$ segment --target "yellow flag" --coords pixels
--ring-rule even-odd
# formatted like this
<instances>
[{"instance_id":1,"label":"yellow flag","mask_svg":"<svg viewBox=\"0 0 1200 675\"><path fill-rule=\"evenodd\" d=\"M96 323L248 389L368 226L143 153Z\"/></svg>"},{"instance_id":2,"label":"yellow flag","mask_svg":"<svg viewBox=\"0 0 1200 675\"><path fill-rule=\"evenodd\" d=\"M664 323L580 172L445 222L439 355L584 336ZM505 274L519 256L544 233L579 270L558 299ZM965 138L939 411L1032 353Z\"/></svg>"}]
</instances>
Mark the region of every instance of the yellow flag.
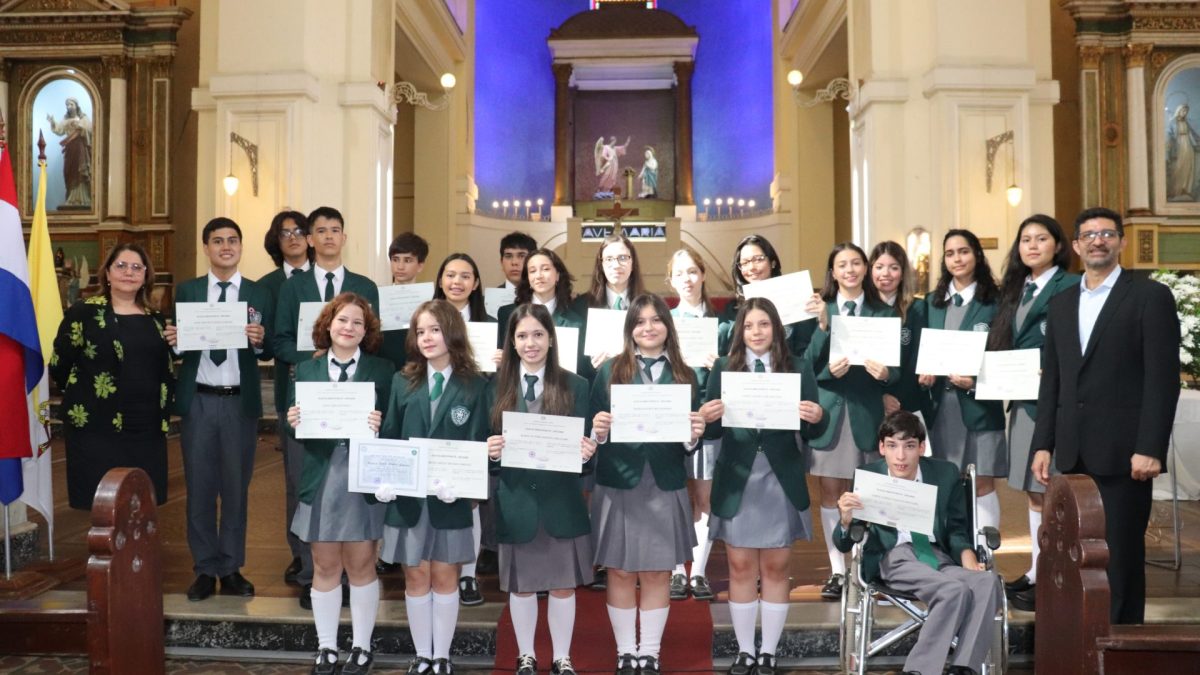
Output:
<instances>
[{"instance_id":1,"label":"yellow flag","mask_svg":"<svg viewBox=\"0 0 1200 675\"><path fill-rule=\"evenodd\" d=\"M42 354L48 362L52 354L53 341L63 317L62 303L54 264L45 203L47 178L45 161L39 163L40 177L35 212L32 223L28 255L30 286L38 328Z\"/></svg>"}]
</instances>

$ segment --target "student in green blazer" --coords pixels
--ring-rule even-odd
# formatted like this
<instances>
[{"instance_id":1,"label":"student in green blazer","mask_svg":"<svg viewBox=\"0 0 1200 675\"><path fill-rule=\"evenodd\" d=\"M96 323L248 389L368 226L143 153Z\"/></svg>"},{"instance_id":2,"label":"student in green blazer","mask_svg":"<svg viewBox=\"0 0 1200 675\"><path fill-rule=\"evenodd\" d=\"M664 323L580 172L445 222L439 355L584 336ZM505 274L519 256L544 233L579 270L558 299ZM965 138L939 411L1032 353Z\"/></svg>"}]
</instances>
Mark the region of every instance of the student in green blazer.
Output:
<instances>
[{"instance_id":1,"label":"student in green blazer","mask_svg":"<svg viewBox=\"0 0 1200 675\"><path fill-rule=\"evenodd\" d=\"M601 366L592 387L593 432L600 445L596 467L596 485L591 498L592 531L597 563L607 567L607 604L619 656L616 672L620 675L660 673L659 652L669 609L669 573L679 562L687 562L696 543L686 486L685 453L693 452L704 430L704 420L698 412L689 412L692 435L689 443L652 443L608 442L613 421L610 387L614 385L687 384L692 390L691 411L698 410L699 392L693 371L683 362L674 325L666 303L658 295L644 294L634 298L626 315L623 352ZM641 640L639 645L635 623L641 623ZM640 582L640 604L636 594Z\"/></svg>"},{"instance_id":2,"label":"student in green blazer","mask_svg":"<svg viewBox=\"0 0 1200 675\"><path fill-rule=\"evenodd\" d=\"M290 529L311 547L315 571L311 592L312 610L319 646L312 673L369 673L372 664L371 639L380 597L380 588L375 569L377 543L383 532L385 506L372 495L348 491L349 469L348 439L310 439L301 441L305 451L301 481L298 486L299 505ZM380 340L380 323L366 298L352 293L342 293L324 307L314 324L314 346L319 350L314 357L297 366L295 382L338 382L371 383L375 393L375 407L366 420L371 431L379 434L395 370L389 361L367 352L377 351ZM343 571L348 579L353 634L351 654L338 671L337 633L341 607ZM294 384L290 389L287 419L290 428L296 430L303 421L304 411L297 403Z\"/></svg>"},{"instance_id":3,"label":"student in green blazer","mask_svg":"<svg viewBox=\"0 0 1200 675\"><path fill-rule=\"evenodd\" d=\"M584 330L584 318L573 309L571 302L574 279L559 256L551 249L542 248L534 251L526 258L523 272L515 293L515 303L501 307L498 311L499 333L497 348L503 348L509 319L519 305L529 303L545 306L550 313L556 327L578 328L577 361L575 373L586 379L595 374L589 359L583 354Z\"/></svg>"},{"instance_id":4,"label":"student in green blazer","mask_svg":"<svg viewBox=\"0 0 1200 675\"><path fill-rule=\"evenodd\" d=\"M883 417L883 396L889 386L894 386L899 380L901 369L887 367L869 358L863 366L851 366L848 357L830 355L831 316L895 317L896 309L879 300L870 284L866 255L858 246L848 242L834 246L829 255L822 292L809 303L809 311L818 315L818 328L808 348L807 356L815 371L819 389L821 407L829 413L829 420L823 432L809 442L813 450L809 472L819 478L821 497L820 515L832 572L821 592L824 599L831 601L840 599L846 570L845 557L832 542L832 533L837 521L837 500L850 486L850 482L863 457L874 450L874 435Z\"/></svg>"},{"instance_id":5,"label":"student in green blazer","mask_svg":"<svg viewBox=\"0 0 1200 675\"><path fill-rule=\"evenodd\" d=\"M722 439L713 482L711 539L725 542L730 568L729 610L740 650L728 672L732 675L775 675L775 653L789 610L789 560L793 541L812 538L803 438L819 430L825 414L817 401L817 383L807 359L788 354L782 323L771 300L755 297L744 302L736 318L731 354L716 361L708 381L707 400L699 412L709 421L705 437ZM796 413L801 421L800 430L738 428L721 426L725 407L721 399L722 374L724 372L799 373L802 398ZM759 605L762 609L762 643L756 657L754 634ZM761 598L756 584L761 578Z\"/></svg>"},{"instance_id":6,"label":"student in green blazer","mask_svg":"<svg viewBox=\"0 0 1200 675\"><path fill-rule=\"evenodd\" d=\"M549 591L548 612L553 651L552 675L576 675L569 656L575 617L574 588L593 581L591 531L580 474L500 466L506 449L502 418L506 411L585 418L584 435L580 439L580 463L588 462L596 450L596 442L589 437L589 389L587 381L559 366L554 319L544 305L519 304L506 324L504 354L497 373L488 386L492 435L487 440L493 471L499 475L495 506L501 590L509 592L509 604L518 646L517 675L537 675L534 640L538 616L537 592ZM529 285L523 276L522 287Z\"/></svg>"},{"instance_id":7,"label":"student in green blazer","mask_svg":"<svg viewBox=\"0 0 1200 675\"><path fill-rule=\"evenodd\" d=\"M425 239L411 232L399 234L391 243L388 252L392 280L392 284L414 284L418 276L422 271L429 252L429 246ZM380 355L391 360L398 370L403 369L407 358L407 339L408 329L384 330Z\"/></svg>"},{"instance_id":8,"label":"student in green blazer","mask_svg":"<svg viewBox=\"0 0 1200 675\"><path fill-rule=\"evenodd\" d=\"M474 560L478 554L472 530L472 503L440 488L436 498L401 497L389 504L380 558L387 562L404 564L407 616L416 651L409 672L453 673L449 655L458 614L461 564ZM427 438L484 442L488 433L486 381L478 371L460 311L446 300L432 300L417 307L409 333L409 358L404 370L396 375L381 436L385 438ZM378 495L384 499L395 495Z\"/></svg>"},{"instance_id":9,"label":"student in green blazer","mask_svg":"<svg viewBox=\"0 0 1200 675\"><path fill-rule=\"evenodd\" d=\"M254 587L239 571L244 564L248 489L253 472L258 423L262 410L258 361L270 361L272 354L266 339L271 323L270 295L264 287L242 277L238 269L242 252L241 228L230 218L213 218L202 229L202 247L211 264L207 275L180 283L174 296L177 303L242 302L248 304L243 348L184 352L176 396L176 411L181 417L181 439L187 495L187 538L197 577L188 592L189 600L202 601L214 592L217 578L221 579L222 593L253 596ZM176 348L177 326L168 326L163 337Z\"/></svg>"},{"instance_id":10,"label":"student in green blazer","mask_svg":"<svg viewBox=\"0 0 1200 675\"><path fill-rule=\"evenodd\" d=\"M865 283L873 287L880 300L895 309L902 320L901 339L901 370L899 380L887 389L883 399L885 415L902 409L920 413L927 418L932 416L932 401L929 390L918 385L915 369L917 350L917 338L926 321L925 303L914 298L914 275L903 247L892 241L883 241L872 249L868 263L870 272Z\"/></svg>"},{"instance_id":11,"label":"student in green blazer","mask_svg":"<svg viewBox=\"0 0 1200 675\"><path fill-rule=\"evenodd\" d=\"M862 549L862 575L868 583L882 578L891 588L912 593L928 606L929 615L904 663L904 672L937 673L973 673L982 672L983 661L992 646L994 620L999 598L999 578L976 559L960 474L954 463L923 457L926 433L919 419L907 410L888 414L878 432L880 459L862 466L865 471L937 486L937 494L932 536L872 523ZM856 511L864 506L856 492L846 492L839 500L839 519L834 538L841 550L849 552L855 544L848 534ZM946 663L953 638L959 638L950 663Z\"/></svg>"},{"instance_id":12,"label":"student in green blazer","mask_svg":"<svg viewBox=\"0 0 1200 675\"><path fill-rule=\"evenodd\" d=\"M636 249L624 233L614 232L605 238L598 247L593 268L590 289L576 298L572 307L584 323L583 333L585 334L589 308L625 310L629 307L632 299L646 293ZM588 373L580 373L594 382L595 370L613 354L597 354L590 357Z\"/></svg>"},{"instance_id":13,"label":"student in green blazer","mask_svg":"<svg viewBox=\"0 0 1200 675\"><path fill-rule=\"evenodd\" d=\"M731 270L731 275L735 283L735 297L725 307L719 316L720 324L718 350L721 355L728 355L733 333L733 321L744 298L744 286L748 283L765 280L782 275L780 258L772 245L766 238L753 233L743 238L735 248ZM791 353L803 356L816 329L816 322L802 321L785 326L785 336Z\"/></svg>"},{"instance_id":14,"label":"student in green blazer","mask_svg":"<svg viewBox=\"0 0 1200 675\"><path fill-rule=\"evenodd\" d=\"M1070 249L1061 225L1049 215L1036 214L1023 221L1009 251L1001 284L999 307L988 338L988 349L999 351L1014 349L1041 349L1044 342L1049 300L1061 292L1079 286L1080 276L1065 271L1070 262ZM1037 533L1042 521L1042 507L1045 488L1033 475L1031 468L1031 445L1035 422L1037 401L1009 402L1009 466L1008 481L1011 488L1026 491L1032 547L1030 568L1025 574L1005 585L1013 604L1027 611L1033 611L1039 547Z\"/></svg>"},{"instance_id":15,"label":"student in green blazer","mask_svg":"<svg viewBox=\"0 0 1200 675\"><path fill-rule=\"evenodd\" d=\"M922 386L931 388L935 406L933 419L929 421L929 436L934 456L951 461L962 470L969 464L975 464L977 471L978 523L982 526L999 527L1000 507L994 484L994 477L1008 475L1008 455L1006 450L1004 410L1001 401L979 401L974 397L975 377L952 375L943 378L918 373L918 381ZM999 291L977 236L968 230L952 229L944 237L941 277L935 290L925 298L929 329L988 332L996 314Z\"/></svg>"}]
</instances>

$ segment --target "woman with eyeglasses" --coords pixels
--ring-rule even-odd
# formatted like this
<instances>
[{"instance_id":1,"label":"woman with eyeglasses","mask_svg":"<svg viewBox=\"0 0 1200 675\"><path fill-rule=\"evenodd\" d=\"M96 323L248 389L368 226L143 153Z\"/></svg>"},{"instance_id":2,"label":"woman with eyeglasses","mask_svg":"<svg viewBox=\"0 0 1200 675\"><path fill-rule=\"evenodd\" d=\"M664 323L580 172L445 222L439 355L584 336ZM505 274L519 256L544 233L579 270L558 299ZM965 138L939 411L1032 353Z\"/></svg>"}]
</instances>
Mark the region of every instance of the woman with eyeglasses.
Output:
<instances>
[{"instance_id":1,"label":"woman with eyeglasses","mask_svg":"<svg viewBox=\"0 0 1200 675\"><path fill-rule=\"evenodd\" d=\"M108 470L117 467L139 467L147 472L154 486L158 505L167 500L167 468L166 436L173 400L175 377L172 355L164 337L165 318L151 306L150 293L154 283L149 257L138 243L124 243L113 247L99 273L100 294L75 303L66 312L55 339L49 373L63 394L63 413L66 442L68 496L71 508L90 509L98 484Z\"/></svg>"},{"instance_id":2,"label":"woman with eyeglasses","mask_svg":"<svg viewBox=\"0 0 1200 675\"><path fill-rule=\"evenodd\" d=\"M766 238L753 233L743 238L735 249L731 271L735 284L735 297L727 304L719 316L720 329L718 350L720 354L727 355L731 343L734 320L744 300L744 288L746 284L769 279L782 275L780 259L774 248ZM817 322L809 320L784 326L785 338L790 354L803 355L815 331ZM810 306L816 307L821 304L818 300Z\"/></svg>"},{"instance_id":3,"label":"woman with eyeglasses","mask_svg":"<svg viewBox=\"0 0 1200 675\"><path fill-rule=\"evenodd\" d=\"M645 292L637 254L631 241L622 233L615 232L604 239L597 251L589 290L576 298L573 307L578 315L583 318L585 332L589 308L627 310L632 300ZM613 355L609 354L591 355L590 364L593 370ZM583 374L591 379L594 372Z\"/></svg>"}]
</instances>

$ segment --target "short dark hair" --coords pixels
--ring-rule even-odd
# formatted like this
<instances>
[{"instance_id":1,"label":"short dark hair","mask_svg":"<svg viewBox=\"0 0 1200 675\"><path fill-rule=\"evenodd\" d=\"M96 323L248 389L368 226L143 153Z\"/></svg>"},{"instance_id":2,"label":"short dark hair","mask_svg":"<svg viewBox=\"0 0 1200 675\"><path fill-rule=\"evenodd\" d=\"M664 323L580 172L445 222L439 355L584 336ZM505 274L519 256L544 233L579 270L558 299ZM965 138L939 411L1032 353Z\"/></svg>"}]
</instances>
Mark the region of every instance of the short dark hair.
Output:
<instances>
[{"instance_id":1,"label":"short dark hair","mask_svg":"<svg viewBox=\"0 0 1200 675\"><path fill-rule=\"evenodd\" d=\"M501 257L506 249L521 249L530 254L538 248L536 240L531 236L523 232L517 231L513 231L503 237L500 242L499 249Z\"/></svg>"},{"instance_id":2,"label":"short dark hair","mask_svg":"<svg viewBox=\"0 0 1200 675\"><path fill-rule=\"evenodd\" d=\"M272 220L270 227L264 237L264 247L276 266L282 266L285 259L279 243L280 234L285 223L290 219L304 234L308 233L308 220L304 214L293 210L284 210L275 215ZM307 246L307 256L310 263L316 254L313 247Z\"/></svg>"},{"instance_id":3,"label":"short dark hair","mask_svg":"<svg viewBox=\"0 0 1200 675\"><path fill-rule=\"evenodd\" d=\"M391 243L388 250L388 259L399 254L410 253L415 255L419 263L424 263L427 257L429 250L429 246L427 241L415 233L405 232L397 236Z\"/></svg>"},{"instance_id":4,"label":"short dark hair","mask_svg":"<svg viewBox=\"0 0 1200 675\"><path fill-rule=\"evenodd\" d=\"M1078 239L1079 228L1087 221L1096 218L1102 218L1111 220L1114 224L1119 236L1124 238L1124 231L1122 217L1116 212L1110 209L1102 207L1094 207L1086 209L1079 214L1075 220L1074 227L1074 237Z\"/></svg>"},{"instance_id":5,"label":"short dark hair","mask_svg":"<svg viewBox=\"0 0 1200 675\"><path fill-rule=\"evenodd\" d=\"M899 410L887 415L880 426L878 434L878 440L881 444L888 438L892 437L900 439L915 439L919 442L924 442L926 438L926 429L920 418L912 412Z\"/></svg>"},{"instance_id":6,"label":"short dark hair","mask_svg":"<svg viewBox=\"0 0 1200 675\"><path fill-rule=\"evenodd\" d=\"M312 211L307 218L310 228L314 222L319 218L324 218L338 221L344 229L345 223L342 214L335 208L327 206L321 206Z\"/></svg>"},{"instance_id":7,"label":"short dark hair","mask_svg":"<svg viewBox=\"0 0 1200 675\"><path fill-rule=\"evenodd\" d=\"M202 231L202 243L207 244L210 237L211 233L219 229L228 228L235 230L239 238L242 239L242 233L240 228L236 222L229 218L225 217L216 217L209 221L204 227Z\"/></svg>"}]
</instances>

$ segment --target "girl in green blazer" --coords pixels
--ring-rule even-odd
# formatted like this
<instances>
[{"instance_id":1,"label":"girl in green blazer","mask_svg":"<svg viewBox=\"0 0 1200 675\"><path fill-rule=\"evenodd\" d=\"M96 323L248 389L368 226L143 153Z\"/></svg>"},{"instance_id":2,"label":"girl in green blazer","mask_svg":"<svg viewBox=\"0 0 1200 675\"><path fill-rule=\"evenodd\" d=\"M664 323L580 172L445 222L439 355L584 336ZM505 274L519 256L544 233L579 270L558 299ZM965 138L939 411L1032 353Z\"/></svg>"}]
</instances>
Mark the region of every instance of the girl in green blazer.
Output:
<instances>
[{"instance_id":1,"label":"girl in green blazer","mask_svg":"<svg viewBox=\"0 0 1200 675\"><path fill-rule=\"evenodd\" d=\"M354 649L341 669L341 673L368 673L372 665L371 638L380 597L380 588L374 564L377 541L382 535L385 507L371 495L348 492L348 440L311 439L303 441L305 452L297 506L290 530L311 547L315 574L311 591L313 617L320 649L312 673L337 673L337 632L341 606L343 570L349 580ZM375 385L375 410L368 415L369 428L378 434L395 369L388 360L364 352L377 350L380 340L380 324L367 299L353 293L342 293L324 307L313 327L314 358L297 365L295 382L366 382ZM303 411L295 402L295 389L293 385L286 419L293 430L301 423Z\"/></svg>"},{"instance_id":2,"label":"girl in green blazer","mask_svg":"<svg viewBox=\"0 0 1200 675\"><path fill-rule=\"evenodd\" d=\"M1049 215L1035 214L1022 222L1008 254L1000 290L999 307L988 338L988 350L1041 349L1045 339L1045 328L1049 301L1059 293L1079 286L1080 276L1066 271L1070 261L1070 249L1061 225ZM1037 533L1042 521L1042 506L1045 487L1034 478L1030 469L1031 445L1036 413L1036 401L1010 401L1009 406L1009 466L1008 481L1011 488L1026 491L1032 547L1030 568L1023 576L1008 584L1008 590L1022 593L1025 597L1013 599L1015 603L1030 611L1031 588L1036 582L1036 570L1039 551Z\"/></svg>"},{"instance_id":3,"label":"girl in green blazer","mask_svg":"<svg viewBox=\"0 0 1200 675\"><path fill-rule=\"evenodd\" d=\"M840 600L842 583L846 572L845 555L834 546L832 534L839 516L837 501L841 494L849 490L855 469L875 451L875 435L883 417L883 393L899 380L900 369L887 367L868 358L863 366L851 366L848 357L830 355L831 316L895 317L896 309L878 300L874 287L868 284L867 256L858 246L848 242L834 246L829 255L822 292L811 311L819 314L818 328L808 349L807 356L816 374L822 408L829 412L829 422L822 433L814 436L810 443L812 449L809 473L819 477L821 496L821 520L832 573L820 593L825 600Z\"/></svg>"},{"instance_id":4,"label":"girl in green blazer","mask_svg":"<svg viewBox=\"0 0 1200 675\"><path fill-rule=\"evenodd\" d=\"M622 233L615 232L604 239L597 250L589 290L576 298L573 305L575 312L583 319L585 333L589 308L627 310L632 299L646 292L641 273L637 253L631 241ZM594 379L594 369L609 358L611 354L598 354L592 356L589 363L592 369L589 379Z\"/></svg>"},{"instance_id":5,"label":"girl in green blazer","mask_svg":"<svg viewBox=\"0 0 1200 675\"><path fill-rule=\"evenodd\" d=\"M731 276L735 284L735 296L725 307L719 316L720 327L718 348L719 354L728 354L732 338L733 321L744 298L743 288L746 284L779 276L783 273L779 256L769 241L760 235L752 234L743 238L735 248L731 268ZM816 322L802 321L785 326L785 338L791 353L798 355L804 354L816 328Z\"/></svg>"},{"instance_id":6,"label":"girl in green blazer","mask_svg":"<svg viewBox=\"0 0 1200 675\"><path fill-rule=\"evenodd\" d=\"M587 381L559 366L554 322L545 305L518 304L505 328L504 354L497 373L489 385L492 436L487 439L489 454L499 475L495 506L501 590L510 592L509 604L518 646L517 675L537 675L534 642L538 611L537 592L549 591L548 614L553 650L553 675L575 675L569 652L575 617L574 587L593 582L590 527L580 474L500 466L506 447L503 426L505 411L588 418L589 400ZM596 442L585 435L579 439L581 464L590 460L596 449Z\"/></svg>"},{"instance_id":7,"label":"girl in green blazer","mask_svg":"<svg viewBox=\"0 0 1200 675\"><path fill-rule=\"evenodd\" d=\"M448 656L458 616L460 575L463 563L476 560L478 540L472 533L472 503L443 490L434 498L399 497L388 506L380 558L386 562L404 564L407 615L416 653L408 672L446 674L454 671ZM479 372L467 338L465 321L457 308L446 300L431 300L416 308L408 336L408 359L403 371L396 375L381 436L385 438L427 438L483 442L488 434L486 381Z\"/></svg>"},{"instance_id":8,"label":"girl in green blazer","mask_svg":"<svg viewBox=\"0 0 1200 675\"><path fill-rule=\"evenodd\" d=\"M574 279L561 259L552 249L543 248L534 251L526 259L521 278L515 293L515 303L501 307L498 311L499 331L497 348L503 348L509 319L518 306L528 303L545 306L550 313L556 327L578 328L577 362L575 373L587 379L595 374L583 352L584 328L584 318L571 307L571 298Z\"/></svg>"},{"instance_id":9,"label":"girl in green blazer","mask_svg":"<svg viewBox=\"0 0 1200 675\"><path fill-rule=\"evenodd\" d=\"M614 416L611 412L611 385L687 384L692 390L691 411L698 410L699 394L694 375L681 356L674 324L666 303L657 295L645 294L635 297L626 315L624 351L601 366L592 387L593 432L599 444L596 467L596 485L591 498L592 531L597 563L607 566L607 605L619 656L616 671L617 675L648 675L660 672L658 657L669 608L669 574L678 562L688 562L696 542L686 484L684 454L694 451L706 425L698 412L690 412L691 442L608 442ZM640 620L641 632L640 650L635 625ZM639 582L641 591L640 604L636 595Z\"/></svg>"},{"instance_id":10,"label":"girl in green blazer","mask_svg":"<svg viewBox=\"0 0 1200 675\"><path fill-rule=\"evenodd\" d=\"M919 373L918 383L931 389L935 406L933 419L929 423L929 436L933 456L953 462L962 470L969 464L976 464L977 473L977 519L980 526L999 527L999 502L994 490L994 477L1008 475L1008 458L1004 433L1005 423L1002 403L998 401L980 401L975 399L975 377L959 375L941 377ZM995 317L999 292L978 237L968 230L952 229L944 237L941 276L936 289L925 297L928 329L988 331Z\"/></svg>"},{"instance_id":11,"label":"girl in green blazer","mask_svg":"<svg viewBox=\"0 0 1200 675\"><path fill-rule=\"evenodd\" d=\"M781 321L771 300L755 297L744 302L736 317L730 355L715 362L708 382L707 401L699 412L711 421L704 436L721 439L721 452L714 471L711 539L725 541L730 571L729 609L740 651L728 672L732 675L775 675L775 654L789 608L789 558L793 541L811 538L812 530L806 479L804 437L811 436L825 416L817 400L817 384L808 360L789 354ZM723 372L744 372L799 373L802 399L796 412L802 424L799 433L791 430L723 427L721 419L726 409L720 397ZM762 641L757 657L754 638L760 593L755 584L761 577Z\"/></svg>"},{"instance_id":12,"label":"girl in green blazer","mask_svg":"<svg viewBox=\"0 0 1200 675\"><path fill-rule=\"evenodd\" d=\"M866 281L875 291L881 301L895 308L902 321L901 338L901 370L899 380L892 386L888 387L883 399L885 415L901 409L919 413L926 418L931 418L932 401L928 390L918 384L915 369L917 337L926 320L925 303L914 297L915 278L904 248L892 241L883 241L872 249L868 263L870 273Z\"/></svg>"}]
</instances>

